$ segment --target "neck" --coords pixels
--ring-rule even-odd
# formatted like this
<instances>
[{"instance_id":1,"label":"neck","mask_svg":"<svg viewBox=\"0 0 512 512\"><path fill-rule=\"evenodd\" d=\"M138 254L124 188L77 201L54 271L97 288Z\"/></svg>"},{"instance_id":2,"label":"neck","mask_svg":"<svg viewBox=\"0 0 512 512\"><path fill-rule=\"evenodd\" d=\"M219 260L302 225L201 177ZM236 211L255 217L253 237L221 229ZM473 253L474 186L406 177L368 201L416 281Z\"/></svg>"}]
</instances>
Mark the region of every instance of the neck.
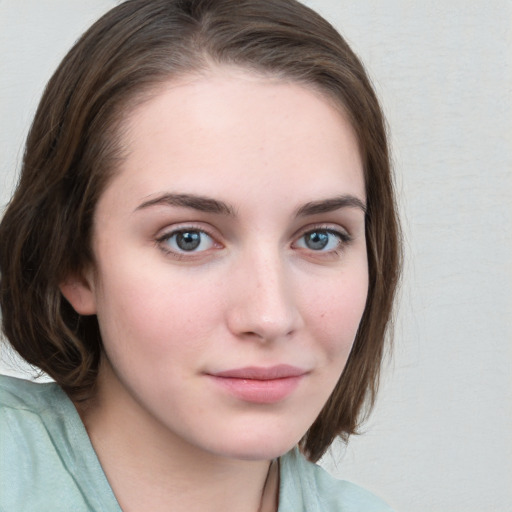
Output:
<instances>
[{"instance_id":1,"label":"neck","mask_svg":"<svg viewBox=\"0 0 512 512\"><path fill-rule=\"evenodd\" d=\"M80 414L102 467L123 512L136 512L149 510L153 512L168 511L171 503L173 512L217 512L231 510L242 512L274 512L277 508L278 480L278 465L266 460L241 460L221 456L204 451L178 438L162 425L155 421L151 421L142 413L139 405L125 393L117 393L110 378L108 386L104 386L100 375L96 396L85 406L77 406Z\"/></svg>"}]
</instances>

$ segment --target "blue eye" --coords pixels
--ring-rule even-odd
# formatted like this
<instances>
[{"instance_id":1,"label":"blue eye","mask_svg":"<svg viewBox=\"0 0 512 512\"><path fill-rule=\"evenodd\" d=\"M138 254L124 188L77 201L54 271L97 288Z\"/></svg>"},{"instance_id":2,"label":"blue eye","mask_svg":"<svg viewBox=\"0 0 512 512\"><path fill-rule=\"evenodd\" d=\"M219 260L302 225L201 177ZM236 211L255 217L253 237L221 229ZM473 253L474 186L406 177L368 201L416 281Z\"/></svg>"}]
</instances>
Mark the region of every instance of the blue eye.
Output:
<instances>
[{"instance_id":1,"label":"blue eye","mask_svg":"<svg viewBox=\"0 0 512 512\"><path fill-rule=\"evenodd\" d=\"M348 239L348 236L331 230L321 229L317 229L306 233L300 237L295 245L298 247L320 252L327 252L334 251L339 248L342 243Z\"/></svg>"},{"instance_id":2,"label":"blue eye","mask_svg":"<svg viewBox=\"0 0 512 512\"><path fill-rule=\"evenodd\" d=\"M199 252L208 250L214 245L214 241L208 234L203 231L195 229L184 229L172 233L161 238L160 241L166 245L171 251L179 253L188 252Z\"/></svg>"}]
</instances>

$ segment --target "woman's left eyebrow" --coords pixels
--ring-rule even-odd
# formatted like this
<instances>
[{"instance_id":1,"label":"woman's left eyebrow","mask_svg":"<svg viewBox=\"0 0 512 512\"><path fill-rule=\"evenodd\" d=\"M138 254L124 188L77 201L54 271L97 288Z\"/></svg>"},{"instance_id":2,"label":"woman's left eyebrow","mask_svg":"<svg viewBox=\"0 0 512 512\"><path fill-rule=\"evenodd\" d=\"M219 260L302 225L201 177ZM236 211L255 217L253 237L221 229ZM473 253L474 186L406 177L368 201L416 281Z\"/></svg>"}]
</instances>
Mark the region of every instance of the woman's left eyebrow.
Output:
<instances>
[{"instance_id":1,"label":"woman's left eyebrow","mask_svg":"<svg viewBox=\"0 0 512 512\"><path fill-rule=\"evenodd\" d=\"M297 209L296 214L297 217L301 217L319 214L332 212L342 208L357 208L366 213L366 206L364 202L356 196L350 195L343 195L317 201L308 202Z\"/></svg>"}]
</instances>

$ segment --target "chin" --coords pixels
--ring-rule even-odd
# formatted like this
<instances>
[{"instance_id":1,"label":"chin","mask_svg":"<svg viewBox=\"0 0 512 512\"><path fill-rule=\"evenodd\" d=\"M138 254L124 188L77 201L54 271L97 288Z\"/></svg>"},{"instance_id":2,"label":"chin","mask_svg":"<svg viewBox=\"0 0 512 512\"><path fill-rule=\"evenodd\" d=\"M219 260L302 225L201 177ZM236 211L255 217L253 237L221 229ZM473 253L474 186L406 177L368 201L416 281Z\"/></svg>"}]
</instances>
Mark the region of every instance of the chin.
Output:
<instances>
[{"instance_id":1,"label":"chin","mask_svg":"<svg viewBox=\"0 0 512 512\"><path fill-rule=\"evenodd\" d=\"M236 439L236 443L231 440L231 442L215 447L212 451L227 458L243 460L271 460L282 456L296 446L301 437L285 438L277 436L275 432L264 435L256 435L252 439L244 437Z\"/></svg>"}]
</instances>

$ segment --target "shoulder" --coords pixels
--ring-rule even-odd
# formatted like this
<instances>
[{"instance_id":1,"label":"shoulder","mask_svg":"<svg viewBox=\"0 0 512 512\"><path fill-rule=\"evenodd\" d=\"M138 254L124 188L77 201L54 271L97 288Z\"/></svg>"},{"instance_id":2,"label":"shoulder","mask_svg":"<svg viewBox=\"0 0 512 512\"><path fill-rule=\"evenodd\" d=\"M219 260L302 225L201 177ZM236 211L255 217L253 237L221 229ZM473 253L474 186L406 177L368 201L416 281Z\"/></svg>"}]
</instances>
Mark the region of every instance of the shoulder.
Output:
<instances>
[{"instance_id":1,"label":"shoulder","mask_svg":"<svg viewBox=\"0 0 512 512\"><path fill-rule=\"evenodd\" d=\"M62 423L62 411L59 405L59 389L54 389L58 386L53 383L40 384L12 377L0 376L0 467L3 477L9 476L18 481L35 468L41 466L45 459L55 452L54 438L58 438L62 431L59 427Z\"/></svg>"},{"instance_id":2,"label":"shoulder","mask_svg":"<svg viewBox=\"0 0 512 512\"><path fill-rule=\"evenodd\" d=\"M45 383L41 384L9 376L0 375L0 406L4 409L11 409L23 411L31 411L35 412L46 409L55 399L55 393L57 385L54 383Z\"/></svg>"},{"instance_id":3,"label":"shoulder","mask_svg":"<svg viewBox=\"0 0 512 512\"><path fill-rule=\"evenodd\" d=\"M11 431L15 425L14 432L21 436L26 435L26 430L39 425L55 422L60 417L67 414L69 409L72 404L58 385L54 382L38 383L17 378L0 375L0 407L1 411L0 422L2 429L10 427Z\"/></svg>"},{"instance_id":4,"label":"shoulder","mask_svg":"<svg viewBox=\"0 0 512 512\"><path fill-rule=\"evenodd\" d=\"M280 499L279 512L296 512L300 511L319 512L393 512L391 508L382 500L370 492L352 483L336 479L319 466L306 460L296 447L280 459L281 470Z\"/></svg>"},{"instance_id":5,"label":"shoulder","mask_svg":"<svg viewBox=\"0 0 512 512\"><path fill-rule=\"evenodd\" d=\"M32 511L37 510L60 510L63 503L69 503L73 511L82 512L105 509L99 507L91 508L90 503L102 503L95 495L97 485L87 486L81 484L82 476L86 484L94 479L87 474L88 459L94 459L94 455L89 454L87 435L72 403L56 383L37 383L0 375L0 510ZM99 474L98 462L93 468ZM30 493L27 493L27 482L30 482ZM108 510L119 510L117 507Z\"/></svg>"},{"instance_id":6,"label":"shoulder","mask_svg":"<svg viewBox=\"0 0 512 512\"><path fill-rule=\"evenodd\" d=\"M54 382L38 383L16 378L0 375L0 446L3 455L10 453L14 456L30 457L33 459L46 457L60 448L66 449L84 441L87 437L84 427L73 404L61 388ZM6 461L4 456L0 462Z\"/></svg>"}]
</instances>

